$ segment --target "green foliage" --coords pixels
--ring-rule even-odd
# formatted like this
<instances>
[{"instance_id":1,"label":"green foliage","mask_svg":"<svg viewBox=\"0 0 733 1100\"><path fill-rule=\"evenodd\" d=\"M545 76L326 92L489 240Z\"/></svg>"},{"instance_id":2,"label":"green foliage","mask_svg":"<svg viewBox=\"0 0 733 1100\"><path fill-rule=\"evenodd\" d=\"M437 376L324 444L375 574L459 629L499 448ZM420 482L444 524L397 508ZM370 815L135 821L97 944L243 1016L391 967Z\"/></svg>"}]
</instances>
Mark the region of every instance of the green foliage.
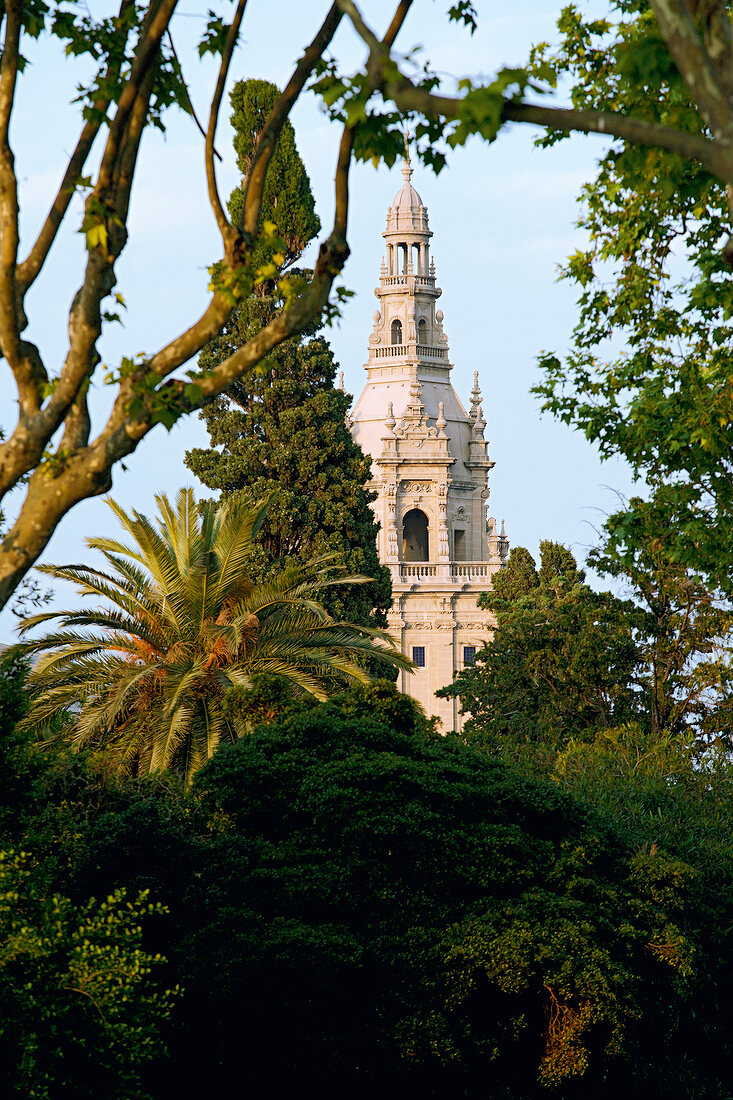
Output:
<instances>
[{"instance_id":1,"label":"green foliage","mask_svg":"<svg viewBox=\"0 0 733 1100\"><path fill-rule=\"evenodd\" d=\"M640 532L653 530L670 560L691 567L711 586L732 593L733 561L733 406L731 402L733 281L719 246L730 230L726 186L693 160L665 151L616 142L600 162L598 174L582 188L580 225L588 234L588 244L568 259L563 276L579 287L580 316L566 360L548 353L540 360L545 378L535 389L547 411L582 430L604 456L621 455L650 488L608 521L607 556L628 567L633 564ZM576 6L565 7L559 25L563 41L557 51L538 51L534 60L572 83L571 99L575 107L615 111L691 133L706 132L683 80L662 40L652 11L640 0L614 3L615 20L586 20ZM540 141L546 145L564 136L554 131Z\"/></svg>"},{"instance_id":2,"label":"green foliage","mask_svg":"<svg viewBox=\"0 0 733 1100\"><path fill-rule=\"evenodd\" d=\"M463 709L471 714L464 731L497 751L523 751L523 746L538 746L551 754L570 737L586 738L600 727L613 727L638 714L643 701L636 686L640 659L636 637L641 618L632 604L605 593L595 593L585 582L570 551L547 540L541 543L541 567L537 573L534 561L524 548L513 549L506 568L495 576L493 590L482 598L482 605L492 612L497 623L492 639L480 650L473 665L460 673L453 684L441 691L442 696L460 696Z\"/></svg>"},{"instance_id":3,"label":"green foliage","mask_svg":"<svg viewBox=\"0 0 733 1100\"><path fill-rule=\"evenodd\" d=\"M621 561L606 545L591 553L590 560L601 569L625 582L631 589L639 609L639 648L648 703L648 726L657 736L664 730L682 735L693 731L707 743L721 735L728 739L733 702L733 616L729 603L708 587L700 576L669 560L667 553L654 528L649 529L648 517L633 512L623 518L630 519L626 533L633 532L633 544L628 543L629 554Z\"/></svg>"},{"instance_id":4,"label":"green foliage","mask_svg":"<svg viewBox=\"0 0 733 1100\"><path fill-rule=\"evenodd\" d=\"M157 497L160 513L157 525L135 511L131 517L113 502L109 503L132 543L93 537L86 542L105 557L108 571L79 566L40 566L45 573L77 584L82 595L103 600L101 608L40 613L25 620L22 633L57 620L62 629L24 644L23 650L38 655L28 682L33 695L25 726L45 728L62 712L74 717L64 734L74 746L101 749L117 768L143 773L171 768L188 780L224 741L240 737L247 727L223 712L223 696L232 685L249 686L251 674L266 672L286 678L297 691L324 698L345 683L369 679L358 661L377 655L387 666L409 667L409 662L382 631L335 622L318 602L320 594L335 585L359 583L331 557L314 558L307 567L289 566L270 582L258 584L246 572L254 535L264 516L265 506L229 503L197 507L191 490L180 490L175 511L165 496Z\"/></svg>"},{"instance_id":5,"label":"green foliage","mask_svg":"<svg viewBox=\"0 0 733 1100\"><path fill-rule=\"evenodd\" d=\"M38 897L68 899L77 918L89 899L150 889L169 912L142 913L146 955L166 954L163 983L184 987L163 1027L169 1053L141 1066L137 1096L224 1092L245 1063L249 1088L276 1092L309 1086L367 1096L386 1083L409 1093L485 1097L487 1078L497 1100L628 1096L637 1100L661 1090L673 1100L724 1097L730 1038L725 929L730 926L730 832L724 801L709 790L705 815L667 783L625 792L569 750L553 781L528 779L452 738L436 737L413 701L381 682L306 708L291 700L270 723L215 756L186 792L168 781L106 777L77 756L39 751L24 809L2 832L33 853L33 890ZM634 819L628 845L559 786L585 768L587 789L606 820ZM4 770L24 765L18 752L5 755ZM261 696L275 697L274 683L260 680ZM672 849L651 844L665 830ZM706 869L698 858L705 844L710 855ZM71 1078L86 1096L87 1077ZM88 1037L86 1023L74 1035Z\"/></svg>"},{"instance_id":6,"label":"green foliage","mask_svg":"<svg viewBox=\"0 0 733 1100\"><path fill-rule=\"evenodd\" d=\"M360 1096L383 1082L432 1095L483 1095L490 1074L492 1097L533 1097L578 1079L586 1095L604 1081L625 1085L637 1042L648 1037L645 1060L654 1062L688 990L695 949L685 928L690 869L660 852L631 855L604 827L545 782L526 780L452 739L430 736L410 702L383 685L288 714L220 753L197 777L193 788L212 831L209 857L196 893L200 924L184 945L185 985L210 1084L224 1078L246 1035L249 1084L277 1090L315 1081L327 1089L353 1081Z\"/></svg>"},{"instance_id":7,"label":"green foliage","mask_svg":"<svg viewBox=\"0 0 733 1100\"><path fill-rule=\"evenodd\" d=\"M697 737L705 744L720 736L728 737L733 703L731 660L733 625L730 608L682 566L670 564L662 550L652 551L649 536L638 545L633 569L596 552L590 558L624 583L633 601L592 591L567 548L542 541L540 570L524 548L513 548L507 567L495 576L492 591L481 598L481 604L493 613L497 625L491 639L442 695L460 697L464 711L471 713L464 731L507 759L534 757L537 753L550 769L556 753L569 741L593 739L600 730L609 730L633 721L656 736L666 733Z\"/></svg>"},{"instance_id":8,"label":"green foliage","mask_svg":"<svg viewBox=\"0 0 733 1100\"><path fill-rule=\"evenodd\" d=\"M391 596L389 572L379 564L376 546L377 527L369 503L373 495L364 488L371 475L370 461L353 441L345 422L349 404L349 396L333 387L335 365L328 343L318 336L306 341L291 340L280 346L245 385L231 386L228 396L213 403L202 412L213 447L189 451L185 463L207 487L221 490L225 500L267 495L270 503L249 567L261 579L275 577L293 557L301 561L326 553L339 553L350 572L371 578L366 586L328 593L325 605L334 616L363 624L384 623ZM253 333L268 313L267 300L250 299L230 320L223 335L208 348L201 364L220 360Z\"/></svg>"},{"instance_id":9,"label":"green foliage","mask_svg":"<svg viewBox=\"0 0 733 1100\"><path fill-rule=\"evenodd\" d=\"M261 220L272 222L277 238L285 245L284 268L299 258L307 245L319 232L321 224L317 214L308 176L297 150L293 125L286 120L276 143L269 165L263 194ZM249 79L239 81L234 85L230 97L232 108L231 122L235 131L234 144L238 166L244 181L249 176L256 148L268 117L280 95L278 87L266 80ZM263 268L272 258L274 247L265 240L255 246L252 256L252 268ZM243 212L244 184L232 192L229 202L229 211L233 224L239 224Z\"/></svg>"},{"instance_id":10,"label":"green foliage","mask_svg":"<svg viewBox=\"0 0 733 1100\"><path fill-rule=\"evenodd\" d=\"M104 900L77 905L57 893L49 894L34 881L31 861L25 852L0 851L0 1076L5 1094L49 1100L57 1096L140 1098L140 1067L161 1052L160 1025L170 1014L174 992L156 990L152 975L165 960L142 950L142 920L162 909L148 902L144 893L131 902L120 889Z\"/></svg>"}]
</instances>

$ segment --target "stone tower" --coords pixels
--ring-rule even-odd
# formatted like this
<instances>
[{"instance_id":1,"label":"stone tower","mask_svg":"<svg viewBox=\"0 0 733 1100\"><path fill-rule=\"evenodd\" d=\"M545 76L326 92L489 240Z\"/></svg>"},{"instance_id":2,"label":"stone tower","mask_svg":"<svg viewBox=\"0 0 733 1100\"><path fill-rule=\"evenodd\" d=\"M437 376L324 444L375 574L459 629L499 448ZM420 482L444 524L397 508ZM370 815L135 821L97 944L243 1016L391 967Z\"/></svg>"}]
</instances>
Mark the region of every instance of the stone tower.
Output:
<instances>
[{"instance_id":1,"label":"stone tower","mask_svg":"<svg viewBox=\"0 0 733 1100\"><path fill-rule=\"evenodd\" d=\"M411 184L412 170L407 159L402 172L405 181L387 212L386 253L375 294L379 302L369 343L366 385L351 414L352 435L372 461L372 489L378 494L373 506L380 524L379 557L391 570L394 601L388 627L418 667L416 672L401 674L401 688L442 720L444 730L460 729L457 700L436 700L434 691L450 682L486 639L487 614L476 607L479 595L491 587L491 576L505 561L509 543L492 518L487 520L488 474L493 465L488 456L477 371L467 412L452 385L448 343L437 301L442 293L436 282L426 207Z\"/></svg>"}]
</instances>

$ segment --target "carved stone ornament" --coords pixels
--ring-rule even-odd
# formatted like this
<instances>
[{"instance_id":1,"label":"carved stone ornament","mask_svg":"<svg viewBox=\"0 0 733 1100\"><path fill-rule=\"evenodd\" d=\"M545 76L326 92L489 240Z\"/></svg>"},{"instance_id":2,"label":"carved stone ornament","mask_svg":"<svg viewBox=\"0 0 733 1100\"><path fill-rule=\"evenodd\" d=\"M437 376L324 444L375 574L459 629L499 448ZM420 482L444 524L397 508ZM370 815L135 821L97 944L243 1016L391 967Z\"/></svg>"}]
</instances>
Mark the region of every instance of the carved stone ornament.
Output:
<instances>
[{"instance_id":1,"label":"carved stone ornament","mask_svg":"<svg viewBox=\"0 0 733 1100\"><path fill-rule=\"evenodd\" d=\"M425 493L431 493L433 487L431 481L413 481L409 479L403 479L399 486L401 493L410 493L414 494Z\"/></svg>"}]
</instances>

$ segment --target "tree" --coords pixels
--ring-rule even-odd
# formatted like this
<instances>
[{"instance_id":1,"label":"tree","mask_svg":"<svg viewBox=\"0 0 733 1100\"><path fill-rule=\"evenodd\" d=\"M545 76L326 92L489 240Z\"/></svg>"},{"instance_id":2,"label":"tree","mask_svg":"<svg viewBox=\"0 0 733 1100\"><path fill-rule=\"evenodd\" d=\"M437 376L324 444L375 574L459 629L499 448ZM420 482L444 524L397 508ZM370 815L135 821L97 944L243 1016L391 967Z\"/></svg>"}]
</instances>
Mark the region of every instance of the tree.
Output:
<instances>
[{"instance_id":1,"label":"tree","mask_svg":"<svg viewBox=\"0 0 733 1100\"><path fill-rule=\"evenodd\" d=\"M144 893L131 902L120 889L101 901L92 898L82 905L44 889L34 879L28 854L0 850L0 1050L2 1054L0 1073L4 1095L52 1100L59 1096L79 1098L103 1095L119 1099L140 1096L142 1067L162 1052L161 1025L169 1017L176 992L160 990L155 979L165 959L143 950L141 921L162 910L148 901Z\"/></svg>"},{"instance_id":2,"label":"tree","mask_svg":"<svg viewBox=\"0 0 733 1100\"><path fill-rule=\"evenodd\" d=\"M284 246L281 267L284 271L299 259L307 245L320 231L321 223L316 211L308 174L298 153L292 124L286 119L275 141L264 185L261 203L261 217L275 226L275 236ZM252 169L258 144L267 126L268 118L280 99L281 93L277 86L266 80L250 79L237 81L230 95L232 109L231 122L234 129L234 146L237 162L244 184L234 189L229 200L228 207L232 223L238 223L245 203L246 183ZM253 261L258 269L271 262L276 248L266 238L258 243ZM257 293L261 296L273 286L266 281L257 286ZM207 366L211 365L209 346L202 352ZM240 302L234 311L235 316L242 306Z\"/></svg>"},{"instance_id":3,"label":"tree","mask_svg":"<svg viewBox=\"0 0 733 1100\"><path fill-rule=\"evenodd\" d=\"M519 746L533 746L553 756L559 747L572 738L588 739L600 728L612 728L639 715L644 703L639 684L641 657L636 637L642 620L633 604L606 593L596 593L588 586L570 551L548 540L540 543L541 565L539 572L525 548L513 548L506 568L494 576L493 589L482 598L482 605L492 612L497 622L491 640L477 653L475 661L440 692L445 696L460 696L463 711L471 713L465 727L466 735L490 746L493 751L510 755Z\"/></svg>"},{"instance_id":4,"label":"tree","mask_svg":"<svg viewBox=\"0 0 733 1100\"><path fill-rule=\"evenodd\" d=\"M148 125L162 125L165 110L174 103L193 113L178 57L168 37L177 0L150 0L147 6L122 0L117 17L95 20L83 6L76 10L61 2L11 0L3 10L0 121L0 348L18 387L19 419L15 430L0 445L0 503L18 485L26 490L17 516L0 545L0 601L3 605L45 548L58 523L79 501L109 490L113 466L131 453L158 423L169 425L247 374L282 341L304 330L328 307L329 293L347 258L348 172L351 156L393 162L401 154L404 119L415 124L421 157L436 168L444 164L443 140L454 146L476 134L491 141L507 121L604 134L644 147L663 149L702 166L733 189L733 111L728 72L728 9L726 1L649 0L658 50L682 72L696 115L655 120L622 106L604 110L526 103L526 89L552 90L556 76L551 63L533 63L523 69L503 70L486 85L464 79L458 96L441 95L440 78L428 70L413 80L390 53L412 3L400 0L381 40L367 25L353 0L334 0L265 124L251 165L239 224L232 226L219 199L214 162L214 143L219 107L247 1L238 0L230 25L213 11L199 49L222 55L205 138L208 197L221 234L223 258L212 270L212 298L199 319L152 354L126 359L108 376L116 394L109 420L92 440L87 395L101 359L98 347L102 327L116 316L102 305L115 288L115 265L127 242L129 208L141 139ZM259 215L268 166L278 134L304 87L314 76L328 109L342 125L335 184L335 218L309 281L280 279L287 305L252 339L211 372L191 372L188 382L174 374L222 329L233 306L262 279L277 279L282 250L273 253L274 270L253 267L253 249L268 233ZM47 218L27 256L20 262L18 232L19 187L9 135L18 74L25 64L21 49L30 38L48 33L60 40L67 54L89 57L97 69L79 97L82 125ZM87 264L69 313L69 350L58 372L49 371L38 348L25 337L27 295L47 261L77 185L86 188L83 228L88 248ZM344 15L364 41L368 55L364 71L345 78L327 52ZM460 0L449 8L449 18L475 26L475 12L470 0ZM98 134L102 145L99 167L86 182L82 176ZM644 0L623 0L622 11L640 9Z\"/></svg>"},{"instance_id":5,"label":"tree","mask_svg":"<svg viewBox=\"0 0 733 1100\"><path fill-rule=\"evenodd\" d=\"M673 1081L664 1064L689 985L688 871L660 852L633 854L547 781L525 779L459 742L426 733L412 705L386 684L362 689L281 718L221 752L195 779L194 794L211 831L211 845L201 878L193 878L198 926L181 942L182 980L199 1053L199 1079L223 1083L245 1054L251 1086L280 1089L316 1082L327 1090L348 1086L367 1096L380 1084L432 1096L484 1096L489 1074L492 1096L529 1098L545 1095L617 1095L621 1087L638 1097L655 1073Z\"/></svg>"},{"instance_id":6,"label":"tree","mask_svg":"<svg viewBox=\"0 0 733 1100\"><path fill-rule=\"evenodd\" d=\"M39 613L25 620L23 633L56 620L61 629L27 642L24 651L38 655L28 681L33 696L24 725L40 729L64 711L74 718L65 734L74 746L102 749L118 768L144 773L171 768L188 780L222 743L246 733L246 725L223 711L223 697L232 684L247 686L253 673L270 673L287 678L297 690L324 699L344 683L370 680L357 659L375 655L399 668L411 666L384 631L335 622L318 603L318 596L335 584L359 582L330 558L315 559L306 567L293 566L268 584L256 584L242 570L265 507L203 504L199 513L191 490L180 490L175 512L165 496L158 497L160 516L157 527L137 511L130 517L114 503L109 503L133 544L106 538L89 538L88 545L106 558L107 571L77 565L41 567L47 574L77 584L82 594L105 601L100 608Z\"/></svg>"},{"instance_id":7,"label":"tree","mask_svg":"<svg viewBox=\"0 0 733 1100\"><path fill-rule=\"evenodd\" d=\"M583 187L581 226L588 231L589 243L569 258L563 274L580 289L580 316L567 359L544 355L545 381L536 388L547 410L578 428L599 445L602 456L621 454L649 489L608 519L604 558L610 566L638 572L635 556L654 542L657 560L663 550L671 564L683 563L730 596L733 558L733 497L731 493L731 280L719 244L727 231L729 211L725 184L706 167L663 149L645 151L615 143L602 160L596 178ZM603 21L587 22L569 8L562 23L563 44L552 59L553 68L572 77L574 101L599 109L609 105L692 130L700 122L682 74L664 48L651 12L631 6L632 17L615 26ZM719 24L725 9L714 4Z\"/></svg>"},{"instance_id":8,"label":"tree","mask_svg":"<svg viewBox=\"0 0 733 1100\"><path fill-rule=\"evenodd\" d=\"M372 584L325 593L325 605L332 615L365 625L384 625L392 591L388 570L379 564L376 546L377 527L369 505L371 497L365 486L371 475L370 461L353 441L346 423L349 398L334 386L336 366L328 343L311 330L282 344L265 359L246 383L236 383L202 411L213 447L189 451L185 462L206 486L223 491L223 499L268 496L271 505L256 538L259 551L248 569L261 579L274 576L297 556L301 561L327 553L338 553L351 573L373 577ZM287 260L295 262L319 227L308 177L296 148L292 126L285 124L273 153L262 203L263 217L277 225L278 236L287 242ZM210 370L255 336L284 306L275 286L267 281L234 309L221 335L207 345L199 358L199 367ZM264 81L241 81L232 92L235 145L240 169L246 178L265 119L279 97L278 88ZM234 218L243 203L243 187L234 189L228 206Z\"/></svg>"},{"instance_id":9,"label":"tree","mask_svg":"<svg viewBox=\"0 0 733 1100\"><path fill-rule=\"evenodd\" d=\"M513 549L507 567L495 576L492 591L481 598L484 606L492 612L497 622L491 640L441 694L460 697L463 709L470 714L464 730L502 756L534 755L551 769L556 756L570 741L592 741L602 733L633 723L652 736L691 736L705 746L717 737L727 738L733 699L730 655L733 626L730 610L698 579L647 545L640 544L634 570L604 565L627 588L631 600L592 591L568 549L548 541L542 542L540 571L525 548ZM600 551L590 556L596 565L605 562Z\"/></svg>"}]
</instances>

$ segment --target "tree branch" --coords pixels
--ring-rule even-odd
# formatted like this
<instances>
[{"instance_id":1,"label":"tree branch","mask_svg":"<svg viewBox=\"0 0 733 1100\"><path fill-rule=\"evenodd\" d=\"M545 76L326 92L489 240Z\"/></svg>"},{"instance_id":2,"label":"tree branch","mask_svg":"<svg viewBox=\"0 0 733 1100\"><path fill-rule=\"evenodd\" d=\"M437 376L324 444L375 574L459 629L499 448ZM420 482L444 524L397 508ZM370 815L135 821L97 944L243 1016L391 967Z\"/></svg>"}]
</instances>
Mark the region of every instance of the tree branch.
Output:
<instances>
[{"instance_id":1,"label":"tree branch","mask_svg":"<svg viewBox=\"0 0 733 1100\"><path fill-rule=\"evenodd\" d=\"M9 130L19 63L19 48L22 25L22 0L8 0L6 13L5 32L0 70L0 347L11 368L17 376L22 402L25 397L33 404L35 386L28 373L19 362L19 330L15 283L19 237L18 221L19 211L14 159L9 139Z\"/></svg>"},{"instance_id":2,"label":"tree branch","mask_svg":"<svg viewBox=\"0 0 733 1100\"><path fill-rule=\"evenodd\" d=\"M733 164L733 146L722 149L720 144L701 135L672 129L663 125L614 113L536 105L522 102L507 102L502 112L502 118L508 121L529 123L555 129L588 133L596 133L646 146L657 147L689 157L702 163L717 175L730 171Z\"/></svg>"},{"instance_id":3,"label":"tree branch","mask_svg":"<svg viewBox=\"0 0 733 1100\"><path fill-rule=\"evenodd\" d=\"M384 46L391 47L394 43L414 0L400 0L389 27L382 40Z\"/></svg>"},{"instance_id":4,"label":"tree branch","mask_svg":"<svg viewBox=\"0 0 733 1100\"><path fill-rule=\"evenodd\" d=\"M216 85L211 104L205 144L205 164L209 199L226 250L232 235L232 229L221 202L218 189L214 161L214 145L220 106L232 57L238 40L240 28L248 0L238 0L237 8L228 32L224 50L222 56Z\"/></svg>"},{"instance_id":5,"label":"tree branch","mask_svg":"<svg viewBox=\"0 0 733 1100\"><path fill-rule=\"evenodd\" d=\"M169 28L166 33L170 50L181 77L182 84L185 86L185 82L181 63L174 45L174 41ZM189 94L187 95L188 105L190 109L193 120L202 137L206 138L206 131L203 127L199 119L192 101ZM221 162L222 158L220 153L214 148L213 152L216 159Z\"/></svg>"},{"instance_id":6,"label":"tree branch","mask_svg":"<svg viewBox=\"0 0 733 1100\"><path fill-rule=\"evenodd\" d=\"M702 41L685 0L649 0L668 48L689 88L701 113L716 137L727 143L733 140L733 115L731 105L718 80L713 63ZM726 62L730 67L730 57Z\"/></svg>"},{"instance_id":7,"label":"tree branch","mask_svg":"<svg viewBox=\"0 0 733 1100\"><path fill-rule=\"evenodd\" d=\"M664 148L701 162L724 181L733 180L733 141L717 141L643 120L631 118L617 113L545 106L507 100L502 109L502 120L535 124L553 129L600 134L649 146ZM369 50L368 70L376 87L402 111L420 112L428 116L454 120L460 117L462 100L457 97L442 96L418 87L405 75L394 76L395 66L386 43L379 41L363 19L357 5L351 0L336 0ZM655 3L683 4L683 0L651 0Z\"/></svg>"},{"instance_id":8,"label":"tree branch","mask_svg":"<svg viewBox=\"0 0 733 1100\"><path fill-rule=\"evenodd\" d=\"M95 188L98 197L103 197L114 184L114 168L117 160L119 148L128 124L128 120L146 74L153 64L159 50L162 37L168 27L178 0L152 0L147 18L147 25L141 34L126 85L119 99L115 116L111 124Z\"/></svg>"},{"instance_id":9,"label":"tree branch","mask_svg":"<svg viewBox=\"0 0 733 1100\"><path fill-rule=\"evenodd\" d=\"M93 104L94 120L88 120L83 127L76 146L68 162L64 175L43 226L26 259L19 265L17 278L21 297L25 295L41 271L72 200L76 184L81 175L97 134L110 105L110 98L101 98ZM119 75L120 61L113 65L108 65L103 82L107 82ZM133 0L121 0L118 17L120 26L125 26L124 13ZM124 54L124 45L120 53Z\"/></svg>"},{"instance_id":10,"label":"tree branch","mask_svg":"<svg viewBox=\"0 0 733 1100\"><path fill-rule=\"evenodd\" d=\"M271 112L259 139L246 184L241 218L239 227L246 241L251 242L256 237L261 207L265 176L274 147L283 125L305 84L333 37L342 18L338 3L334 1L319 30L299 61L291 78Z\"/></svg>"}]
</instances>

